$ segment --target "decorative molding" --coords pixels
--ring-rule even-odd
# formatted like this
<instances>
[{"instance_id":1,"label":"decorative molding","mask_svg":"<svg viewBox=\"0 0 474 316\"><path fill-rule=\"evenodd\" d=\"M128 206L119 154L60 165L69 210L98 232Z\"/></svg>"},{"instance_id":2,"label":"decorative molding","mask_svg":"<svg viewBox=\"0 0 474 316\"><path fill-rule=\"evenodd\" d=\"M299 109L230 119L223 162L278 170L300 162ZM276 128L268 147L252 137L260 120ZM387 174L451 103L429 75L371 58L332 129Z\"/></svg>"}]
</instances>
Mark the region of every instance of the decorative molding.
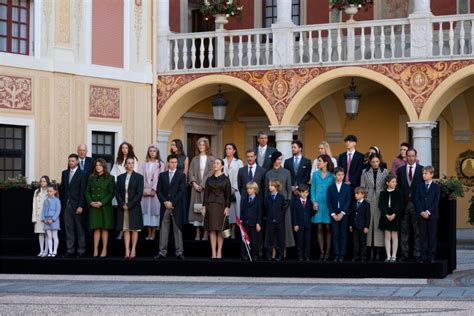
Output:
<instances>
[{"instance_id":1,"label":"decorative molding","mask_svg":"<svg viewBox=\"0 0 474 316\"><path fill-rule=\"evenodd\" d=\"M248 83L258 90L270 103L280 122L288 105L299 90L306 84L320 75L340 67L315 67L311 68L299 68L268 70L235 71L225 72L173 75L159 75L157 81L158 103L157 108L159 112L173 93L188 83L201 77L215 74L231 76L242 80ZM436 88L449 76L455 72L474 63L474 60L463 60L459 61L446 61L415 63L375 64L363 65L358 67L369 69L384 75L400 86L411 100L416 111L419 116L426 102Z\"/></svg>"},{"instance_id":2,"label":"decorative molding","mask_svg":"<svg viewBox=\"0 0 474 316\"><path fill-rule=\"evenodd\" d=\"M56 20L55 27L55 41L56 45L63 47L70 48L71 44L71 0L56 0L55 2L56 8L55 13L56 11L55 22Z\"/></svg>"},{"instance_id":3,"label":"decorative molding","mask_svg":"<svg viewBox=\"0 0 474 316\"><path fill-rule=\"evenodd\" d=\"M456 161L456 169L458 178L463 181L464 185L471 187L474 186L474 151L468 149L467 151L460 153Z\"/></svg>"},{"instance_id":4,"label":"decorative molding","mask_svg":"<svg viewBox=\"0 0 474 316\"><path fill-rule=\"evenodd\" d=\"M143 6L135 1L134 10L134 28L136 44L135 46L136 52L136 59L138 65L140 63L141 43L141 35L143 27Z\"/></svg>"},{"instance_id":5,"label":"decorative molding","mask_svg":"<svg viewBox=\"0 0 474 316\"><path fill-rule=\"evenodd\" d=\"M75 0L74 18L75 24L74 23L75 35L76 56L80 56L81 40L82 33L83 13L83 0Z\"/></svg>"},{"instance_id":6,"label":"decorative molding","mask_svg":"<svg viewBox=\"0 0 474 316\"><path fill-rule=\"evenodd\" d=\"M0 108L19 110L30 111L32 110L32 79L30 78L19 77L3 75L0 75Z\"/></svg>"},{"instance_id":7,"label":"decorative molding","mask_svg":"<svg viewBox=\"0 0 474 316\"><path fill-rule=\"evenodd\" d=\"M43 13L42 11L43 16L42 20L44 24L44 29L45 39L44 37L45 43L45 51L46 55L48 54L50 46L50 40L51 42L50 35L50 29L52 18L52 0L43 0Z\"/></svg>"},{"instance_id":8,"label":"decorative molding","mask_svg":"<svg viewBox=\"0 0 474 316\"><path fill-rule=\"evenodd\" d=\"M89 112L89 117L120 119L120 89L100 86L91 85L89 91L90 95Z\"/></svg>"},{"instance_id":9,"label":"decorative molding","mask_svg":"<svg viewBox=\"0 0 474 316\"><path fill-rule=\"evenodd\" d=\"M453 137L455 142L458 143L470 143L472 134L473 133L469 130L454 130L453 133Z\"/></svg>"},{"instance_id":10,"label":"decorative molding","mask_svg":"<svg viewBox=\"0 0 474 316\"><path fill-rule=\"evenodd\" d=\"M51 153L52 155L50 140L51 142L50 136L52 127L51 116L51 108L50 104L51 96L51 81L49 77L39 77L39 91L40 95L38 107L39 109L39 127L38 131L39 137L39 142L44 150L37 151L40 157L35 157L35 160L39 161L39 169L42 173L47 174L51 174Z\"/></svg>"},{"instance_id":11,"label":"decorative molding","mask_svg":"<svg viewBox=\"0 0 474 316\"><path fill-rule=\"evenodd\" d=\"M72 119L71 106L72 76L61 76L55 76L55 89L54 87L55 95L55 107L54 111L55 115L55 128L54 132L57 136L54 151L53 149L54 156L50 158L55 159L55 162L53 170L62 170L64 166L64 159L70 154L71 146L71 117Z\"/></svg>"}]
</instances>

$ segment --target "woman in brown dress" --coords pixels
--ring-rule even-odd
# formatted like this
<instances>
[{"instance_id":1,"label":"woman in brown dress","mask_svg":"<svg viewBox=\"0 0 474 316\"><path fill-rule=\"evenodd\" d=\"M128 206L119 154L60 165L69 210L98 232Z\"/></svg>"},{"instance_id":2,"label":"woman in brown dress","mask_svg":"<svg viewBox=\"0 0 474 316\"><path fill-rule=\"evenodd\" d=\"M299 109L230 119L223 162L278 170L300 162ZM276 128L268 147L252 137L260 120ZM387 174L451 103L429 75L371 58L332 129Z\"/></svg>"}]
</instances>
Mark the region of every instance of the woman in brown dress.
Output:
<instances>
[{"instance_id":1,"label":"woman in brown dress","mask_svg":"<svg viewBox=\"0 0 474 316\"><path fill-rule=\"evenodd\" d=\"M229 216L229 209L231 201L231 186L229 178L223 173L224 163L221 159L215 159L213 166L214 174L207 179L205 185L203 203L204 225L204 229L210 233L210 241L212 253L212 259L222 259L222 248L224 239L221 233L224 225L225 217Z\"/></svg>"}]
</instances>

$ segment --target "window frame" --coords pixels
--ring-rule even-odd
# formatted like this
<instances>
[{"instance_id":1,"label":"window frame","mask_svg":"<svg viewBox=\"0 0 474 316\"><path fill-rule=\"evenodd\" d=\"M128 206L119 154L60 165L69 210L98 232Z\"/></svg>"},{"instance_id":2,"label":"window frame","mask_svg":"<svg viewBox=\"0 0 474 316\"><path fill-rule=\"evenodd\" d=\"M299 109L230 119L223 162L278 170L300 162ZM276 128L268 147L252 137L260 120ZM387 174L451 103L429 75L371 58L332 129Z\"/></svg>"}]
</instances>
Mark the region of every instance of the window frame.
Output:
<instances>
[{"instance_id":1,"label":"window frame","mask_svg":"<svg viewBox=\"0 0 474 316\"><path fill-rule=\"evenodd\" d=\"M115 158L116 134L115 132L109 131L93 130L91 134L91 154L93 161L94 161L99 158L103 158L107 163L110 168L109 169L109 173L115 162ZM94 152L94 146L110 146L111 148L111 154L99 154ZM95 135L100 136L98 135L103 135L105 139L105 136L111 136L112 140L110 144L105 142L105 141L101 143L97 142L94 141L94 137Z\"/></svg>"},{"instance_id":2,"label":"window frame","mask_svg":"<svg viewBox=\"0 0 474 316\"><path fill-rule=\"evenodd\" d=\"M262 26L263 28L267 28L271 27L271 25L277 21L277 0L262 0ZM295 17L297 17L299 23L295 23L297 25L301 25L302 17L301 11L302 5L302 1L300 0L292 0L291 15L292 20L294 24L294 22ZM272 16L267 16L266 11L267 13L267 8L271 8L272 12ZM294 8L296 5L299 9L297 10L298 14L293 14ZM267 25L267 20L271 21L270 25ZM271 4L267 4L267 1L271 1ZM296 2L298 3L293 3Z\"/></svg>"},{"instance_id":3,"label":"window frame","mask_svg":"<svg viewBox=\"0 0 474 316\"><path fill-rule=\"evenodd\" d=\"M6 23L6 35L0 35L0 39L6 39L6 45L5 50L0 50L0 52L10 53L22 55L30 55L31 29L31 0L15 0L19 3L14 5L14 0L6 0L6 3L0 3L0 7L6 7L6 19L0 18L0 22ZM17 36L13 36L13 26L14 24L18 26L18 32ZM21 15L23 10L26 10L25 22L22 21ZM21 29L23 25L25 28L25 37L21 37ZM16 21L13 20L13 12L15 8L17 11ZM17 44L16 51L13 50L13 41L16 40ZM22 42L26 43L25 44L25 52L22 52L21 47Z\"/></svg>"},{"instance_id":4,"label":"window frame","mask_svg":"<svg viewBox=\"0 0 474 316\"><path fill-rule=\"evenodd\" d=\"M7 124L0 124L0 128L12 128L13 132L12 137L7 137L5 129L4 136L0 136L0 144L3 139L6 142L7 139L16 140L21 139L22 143L21 149L14 149L0 148L0 158L21 158L21 166L20 170L16 169L13 164L11 169L5 169L5 163L2 165L0 165L0 171L6 172L8 171L13 172L20 171L19 173L13 174L13 178L19 175L26 176L26 158L27 136L27 130L26 126L15 125ZM20 138L15 137L15 130L21 130L21 134ZM0 177L0 181L6 180L9 176L3 176L6 177L2 180Z\"/></svg>"}]
</instances>

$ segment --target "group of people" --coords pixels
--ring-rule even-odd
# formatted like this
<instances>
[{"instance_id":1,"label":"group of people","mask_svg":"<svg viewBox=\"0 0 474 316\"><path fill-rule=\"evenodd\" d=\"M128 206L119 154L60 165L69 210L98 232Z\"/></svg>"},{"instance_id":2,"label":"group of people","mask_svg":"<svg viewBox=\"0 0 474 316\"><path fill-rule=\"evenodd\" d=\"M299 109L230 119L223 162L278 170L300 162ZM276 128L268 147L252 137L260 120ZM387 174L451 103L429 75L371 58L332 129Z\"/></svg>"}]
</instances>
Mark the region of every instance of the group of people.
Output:
<instances>
[{"instance_id":1,"label":"group of people","mask_svg":"<svg viewBox=\"0 0 474 316\"><path fill-rule=\"evenodd\" d=\"M400 153L389 170L377 146L370 147L366 155L356 150L357 136L349 135L344 139L346 151L333 158L328 142L323 141L319 146L319 155L313 162L302 155L303 143L297 139L291 143L292 156L284 160L281 152L268 145L268 135L262 132L257 137L258 147L245 151L246 166L239 158L236 144L225 144L223 159L213 157L208 138L200 138L196 144L198 154L190 160L185 154L182 141L177 138L170 143L171 151L164 162L156 145L149 145L144 163L139 164L132 145L126 142L121 143L113 169L108 172L106 162L100 158L93 161L87 154L87 146L79 145L76 153L69 155L67 170L63 171L59 191L62 204L57 197L57 189L45 175L40 180L41 187L35 192L33 206L33 220L40 244L40 256L56 256L61 205L64 216L67 248L66 257L84 256L85 248L84 213L88 214L89 228L93 231L94 243L93 257L107 257L108 231L115 228L123 233L125 259L135 259L139 232L147 226L147 240L154 240L159 230L159 251L155 259L167 258L168 238L172 229L176 258L184 259L182 224L190 224L195 226L195 240L210 240L212 259L221 260L226 231L233 237L238 226L242 236L241 259L255 261L263 259L280 261L286 259L286 248L297 246L297 260L306 261L311 259L312 230L315 226L319 250L319 260L341 262L346 259L349 240L353 241L353 261L383 260L382 249L385 248L385 262L393 262L413 258L418 262L433 262L435 258L438 211L440 188L433 180L434 168L430 166L423 167L418 163L416 150L403 142L400 147ZM414 240L413 252L410 251L410 237ZM99 245L102 240L102 248L99 255Z\"/></svg>"}]
</instances>

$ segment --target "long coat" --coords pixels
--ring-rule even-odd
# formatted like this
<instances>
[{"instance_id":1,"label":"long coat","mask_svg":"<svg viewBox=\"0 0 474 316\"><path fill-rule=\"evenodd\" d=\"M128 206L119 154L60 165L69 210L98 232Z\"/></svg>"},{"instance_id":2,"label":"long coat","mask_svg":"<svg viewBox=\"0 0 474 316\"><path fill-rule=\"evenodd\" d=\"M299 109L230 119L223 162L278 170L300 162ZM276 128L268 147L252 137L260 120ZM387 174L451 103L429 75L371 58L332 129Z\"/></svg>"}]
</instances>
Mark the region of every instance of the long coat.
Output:
<instances>
[{"instance_id":1,"label":"long coat","mask_svg":"<svg viewBox=\"0 0 474 316\"><path fill-rule=\"evenodd\" d=\"M269 195L268 194L268 185L270 180L278 180L281 185L279 192L287 202L288 206L285 212L285 241L286 247L291 247L295 246L295 242L293 232L291 216L290 205L289 205L292 198L291 181L291 172L282 167L278 169L273 168L267 171L265 178L265 196Z\"/></svg>"},{"instance_id":2,"label":"long coat","mask_svg":"<svg viewBox=\"0 0 474 316\"><path fill-rule=\"evenodd\" d=\"M165 163L161 161L159 162L146 162L141 165L139 169L139 173L143 174L144 182L144 193L147 192L155 191L155 196L143 196L141 202L143 216L144 215L160 216L160 202L156 194L156 190L159 179L159 176L161 172L165 171ZM149 167L150 163L152 165L151 170Z\"/></svg>"},{"instance_id":3,"label":"long coat","mask_svg":"<svg viewBox=\"0 0 474 316\"><path fill-rule=\"evenodd\" d=\"M367 246L380 247L384 247L384 232L378 228L380 220L381 214L378 206L380 193L385 189L385 179L389 173L388 169L384 169L378 168L376 181L374 184L374 172L372 168L370 168L363 171L361 178L361 186L367 190L367 195L366 199L370 204L371 215L369 228L369 232L367 238Z\"/></svg>"},{"instance_id":4,"label":"long coat","mask_svg":"<svg viewBox=\"0 0 474 316\"><path fill-rule=\"evenodd\" d=\"M41 220L41 217L44 201L48 198L47 191L48 190L39 188L34 192L33 200L32 215L32 221L35 225L34 226L34 232L37 233L44 234L44 224Z\"/></svg>"},{"instance_id":5,"label":"long coat","mask_svg":"<svg viewBox=\"0 0 474 316\"><path fill-rule=\"evenodd\" d=\"M239 159L234 158L229 166L228 161L225 157L224 160L224 174L229 178L231 185L231 191L235 197L235 201L231 203L229 210L230 213L229 218L229 223L236 223L236 215L240 216L240 211L241 195L239 190L238 181L238 175L239 169L243 167L243 162Z\"/></svg>"},{"instance_id":6,"label":"long coat","mask_svg":"<svg viewBox=\"0 0 474 316\"><path fill-rule=\"evenodd\" d=\"M112 200L115 195L115 183L112 175L96 177L98 176L91 175L88 179L85 196L87 204L89 207L89 225L91 229L113 229L113 217ZM94 208L89 205L93 202L102 202L102 208Z\"/></svg>"},{"instance_id":7,"label":"long coat","mask_svg":"<svg viewBox=\"0 0 474 316\"><path fill-rule=\"evenodd\" d=\"M141 208L141 200L143 193L143 186L144 182L141 174L132 171L128 186L128 199L127 204L129 212L129 230L139 230L143 228L143 220ZM125 185L127 173L125 173L118 176L116 186L116 193L115 195L119 208L117 220L117 230L123 231L124 212L123 207L125 203L125 193L126 195Z\"/></svg>"},{"instance_id":8,"label":"long coat","mask_svg":"<svg viewBox=\"0 0 474 316\"><path fill-rule=\"evenodd\" d=\"M206 166L204 171L204 175L201 179L200 168L200 156L198 155L192 159L189 168L188 175L188 179L190 186L194 182L199 185L204 189L207 178L213 174L213 164L216 159L212 156L207 156ZM194 212L194 203L203 203L203 197L204 191L198 192L191 186L191 191L190 204L188 218L190 223L196 222L203 222L204 220L203 215Z\"/></svg>"}]
</instances>

